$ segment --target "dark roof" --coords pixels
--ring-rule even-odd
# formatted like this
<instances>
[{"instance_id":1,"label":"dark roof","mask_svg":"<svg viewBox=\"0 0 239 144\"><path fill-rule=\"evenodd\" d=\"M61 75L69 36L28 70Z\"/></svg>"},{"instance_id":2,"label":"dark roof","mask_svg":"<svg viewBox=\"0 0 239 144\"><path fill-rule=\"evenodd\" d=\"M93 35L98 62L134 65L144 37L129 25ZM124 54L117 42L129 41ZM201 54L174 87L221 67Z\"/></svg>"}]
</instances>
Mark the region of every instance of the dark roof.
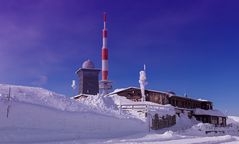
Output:
<instances>
[{"instance_id":1,"label":"dark roof","mask_svg":"<svg viewBox=\"0 0 239 144\"><path fill-rule=\"evenodd\" d=\"M188 100L201 102L212 103L211 101L204 101L200 100L187 97L179 96L174 95L169 98L175 98L173 97L178 98Z\"/></svg>"},{"instance_id":2,"label":"dark roof","mask_svg":"<svg viewBox=\"0 0 239 144\"><path fill-rule=\"evenodd\" d=\"M126 90L133 89L142 90L140 88L136 87L129 87L127 88L123 88L118 90L112 91L114 92L107 94L110 95L115 94L119 92L125 91ZM169 95L169 93L168 92L158 91L155 90L145 89L145 91L153 92L166 94Z\"/></svg>"},{"instance_id":3,"label":"dark roof","mask_svg":"<svg viewBox=\"0 0 239 144\"><path fill-rule=\"evenodd\" d=\"M171 98L175 97L178 98L188 100L201 102L212 103L211 101L204 101L200 100L187 97L179 96L177 96L170 92L166 92L154 90L146 89L144 90L147 91L153 92L166 94ZM131 89L135 89L140 90L140 88L136 87L127 87L129 88L124 88L117 90L116 90L113 92L108 94L108 95L112 95L123 91Z\"/></svg>"}]
</instances>

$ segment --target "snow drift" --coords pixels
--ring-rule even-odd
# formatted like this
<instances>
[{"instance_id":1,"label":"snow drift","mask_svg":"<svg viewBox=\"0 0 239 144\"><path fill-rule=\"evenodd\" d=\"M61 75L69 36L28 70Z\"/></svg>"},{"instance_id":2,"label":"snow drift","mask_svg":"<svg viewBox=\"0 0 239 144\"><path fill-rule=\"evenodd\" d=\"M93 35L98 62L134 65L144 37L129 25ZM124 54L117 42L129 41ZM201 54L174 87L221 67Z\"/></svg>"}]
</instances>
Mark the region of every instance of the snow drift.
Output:
<instances>
[{"instance_id":1,"label":"snow drift","mask_svg":"<svg viewBox=\"0 0 239 144\"><path fill-rule=\"evenodd\" d=\"M116 109L107 107L108 111L102 111L108 106L103 104L105 102L95 99L94 101L96 106L88 104L90 103L79 102L47 90L40 88L25 87L19 86L0 85L0 94L1 92L0 101L0 143L14 142L45 141L51 140L56 141L62 139L72 139L79 138L83 139L94 138L109 138L128 135L144 131L145 126L142 121L117 114ZM10 86L11 88L11 95L12 99L10 103L5 99L8 92ZM10 104L10 111L8 119L6 116L6 109L9 104ZM100 109L95 109L98 105ZM109 113L114 114L109 116Z\"/></svg>"}]
</instances>

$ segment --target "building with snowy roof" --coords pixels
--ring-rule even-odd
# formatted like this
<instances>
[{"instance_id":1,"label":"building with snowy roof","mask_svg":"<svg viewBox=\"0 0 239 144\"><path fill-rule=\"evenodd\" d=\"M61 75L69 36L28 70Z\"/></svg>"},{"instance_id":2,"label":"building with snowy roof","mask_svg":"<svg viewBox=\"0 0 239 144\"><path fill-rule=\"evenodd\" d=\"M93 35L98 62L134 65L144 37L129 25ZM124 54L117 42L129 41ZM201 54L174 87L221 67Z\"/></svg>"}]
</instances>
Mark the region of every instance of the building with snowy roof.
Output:
<instances>
[{"instance_id":1,"label":"building with snowy roof","mask_svg":"<svg viewBox=\"0 0 239 144\"><path fill-rule=\"evenodd\" d=\"M193 115L197 120L202 122L205 123L210 123L219 126L226 126L226 116L222 113L220 111L216 110L213 109L213 103L210 101L198 99L188 98L190 97L177 96L176 93L172 92L167 92L152 90L146 89L145 91L146 101L156 103L161 105L165 105L169 104L173 106L177 115L180 116L181 113L186 113L190 119ZM127 87L129 88L118 89L107 95L113 95L117 94L118 96L122 96L133 101L140 102L142 97L141 93L141 89L136 87Z\"/></svg>"}]
</instances>

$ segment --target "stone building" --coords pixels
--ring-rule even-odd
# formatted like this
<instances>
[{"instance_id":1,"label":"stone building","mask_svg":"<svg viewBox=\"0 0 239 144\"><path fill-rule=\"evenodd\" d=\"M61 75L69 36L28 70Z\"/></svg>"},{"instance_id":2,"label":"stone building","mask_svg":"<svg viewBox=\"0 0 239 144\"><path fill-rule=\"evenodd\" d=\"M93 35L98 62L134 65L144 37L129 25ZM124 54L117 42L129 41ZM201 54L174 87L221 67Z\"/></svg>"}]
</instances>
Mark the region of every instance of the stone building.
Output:
<instances>
[{"instance_id":1,"label":"stone building","mask_svg":"<svg viewBox=\"0 0 239 144\"><path fill-rule=\"evenodd\" d=\"M82 67L77 70L76 73L78 75L79 79L79 88L78 95L73 98L77 99L81 97L87 97L87 95L97 95L99 92L99 74L100 70L95 68L94 63L90 60L85 60L87 61L83 62Z\"/></svg>"}]
</instances>

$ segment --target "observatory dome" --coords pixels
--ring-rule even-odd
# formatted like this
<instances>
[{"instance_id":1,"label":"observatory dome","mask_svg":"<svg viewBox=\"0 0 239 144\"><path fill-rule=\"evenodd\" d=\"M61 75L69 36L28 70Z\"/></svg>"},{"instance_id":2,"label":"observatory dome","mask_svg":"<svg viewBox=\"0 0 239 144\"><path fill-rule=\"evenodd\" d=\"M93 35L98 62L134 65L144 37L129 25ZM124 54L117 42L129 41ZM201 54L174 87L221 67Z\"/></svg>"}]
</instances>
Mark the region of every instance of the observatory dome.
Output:
<instances>
[{"instance_id":1,"label":"observatory dome","mask_svg":"<svg viewBox=\"0 0 239 144\"><path fill-rule=\"evenodd\" d=\"M95 68L94 64L91 60L87 59L89 60L84 61L82 65L82 68L87 69L94 69Z\"/></svg>"}]
</instances>

